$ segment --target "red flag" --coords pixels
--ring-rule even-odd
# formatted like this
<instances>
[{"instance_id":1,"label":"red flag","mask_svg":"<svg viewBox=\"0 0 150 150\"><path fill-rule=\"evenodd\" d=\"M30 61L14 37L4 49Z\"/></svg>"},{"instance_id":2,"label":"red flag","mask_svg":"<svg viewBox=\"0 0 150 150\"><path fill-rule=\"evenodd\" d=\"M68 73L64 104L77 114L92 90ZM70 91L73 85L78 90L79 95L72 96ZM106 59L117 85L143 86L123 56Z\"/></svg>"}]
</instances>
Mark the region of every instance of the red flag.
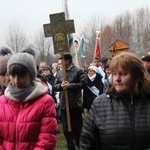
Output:
<instances>
[{"instance_id":1,"label":"red flag","mask_svg":"<svg viewBox=\"0 0 150 150\"><path fill-rule=\"evenodd\" d=\"M98 35L96 36L95 49L94 54L94 58L101 58L101 54L100 43L100 36Z\"/></svg>"}]
</instances>

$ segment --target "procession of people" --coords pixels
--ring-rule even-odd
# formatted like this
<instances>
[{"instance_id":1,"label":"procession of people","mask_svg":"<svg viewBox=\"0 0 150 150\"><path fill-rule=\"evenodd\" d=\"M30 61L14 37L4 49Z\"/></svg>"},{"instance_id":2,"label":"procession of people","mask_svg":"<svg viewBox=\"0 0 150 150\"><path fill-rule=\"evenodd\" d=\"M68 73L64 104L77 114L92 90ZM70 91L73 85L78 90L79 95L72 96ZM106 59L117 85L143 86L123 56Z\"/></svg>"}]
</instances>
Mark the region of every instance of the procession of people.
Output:
<instances>
[{"instance_id":1,"label":"procession of people","mask_svg":"<svg viewBox=\"0 0 150 150\"><path fill-rule=\"evenodd\" d=\"M101 51L100 42L101 31L97 31L95 39L95 48L93 48L93 56L83 55L84 38L82 36L81 40L75 39L71 34L75 32L74 21L69 19L65 20L66 17L64 12L49 15L51 24L43 24L45 37L52 37L54 54L57 54L57 59L48 61L51 52L47 52L48 59L38 57L34 48L26 47L16 52L12 49L6 46L0 47L0 150L150 150L150 54L146 54L141 57L142 54L133 52L127 43L123 42L126 46L122 46L119 39L119 48L117 48L118 40L109 47L109 52L103 55ZM63 135L66 144L63 148L57 149L57 145L60 139L59 134ZM75 45L72 45L73 41Z\"/></svg>"},{"instance_id":2,"label":"procession of people","mask_svg":"<svg viewBox=\"0 0 150 150\"><path fill-rule=\"evenodd\" d=\"M66 53L62 56L52 66L43 61L38 65L35 58L35 53L33 49L25 49L17 53L13 54L9 48L2 47L0 51L1 56L0 73L1 92L0 103L0 149L13 150L47 149L52 150L56 149L60 125L63 125L63 133L67 144L65 149L72 150L118 150L132 149L141 150L145 150L150 148L150 98L150 93L149 89L150 85L150 78L148 65L145 65L145 61L149 62L150 55L141 58L141 57L130 52L123 52L115 56L108 62L107 67L103 67L102 62L103 58L94 58L93 62L90 63L88 68L77 67L72 60L72 54ZM70 121L71 130L68 130L68 116ZM109 73L108 75L104 69L108 68L109 65ZM69 108L69 117L66 112L67 108ZM66 103L67 99L69 103L68 107ZM104 88L107 81L107 87ZM111 77L108 81L109 75Z\"/></svg>"}]
</instances>

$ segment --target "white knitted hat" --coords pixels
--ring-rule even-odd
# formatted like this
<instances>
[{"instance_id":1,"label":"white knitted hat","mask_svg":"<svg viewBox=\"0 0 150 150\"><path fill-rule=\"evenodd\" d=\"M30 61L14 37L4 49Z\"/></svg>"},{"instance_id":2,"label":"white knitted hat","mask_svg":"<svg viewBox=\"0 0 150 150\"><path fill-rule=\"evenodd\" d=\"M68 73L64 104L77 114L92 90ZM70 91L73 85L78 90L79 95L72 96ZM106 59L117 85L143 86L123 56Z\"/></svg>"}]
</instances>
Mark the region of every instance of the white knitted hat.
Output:
<instances>
[{"instance_id":1,"label":"white knitted hat","mask_svg":"<svg viewBox=\"0 0 150 150\"><path fill-rule=\"evenodd\" d=\"M94 70L97 74L98 70L96 66L91 66L87 69L91 69Z\"/></svg>"}]
</instances>

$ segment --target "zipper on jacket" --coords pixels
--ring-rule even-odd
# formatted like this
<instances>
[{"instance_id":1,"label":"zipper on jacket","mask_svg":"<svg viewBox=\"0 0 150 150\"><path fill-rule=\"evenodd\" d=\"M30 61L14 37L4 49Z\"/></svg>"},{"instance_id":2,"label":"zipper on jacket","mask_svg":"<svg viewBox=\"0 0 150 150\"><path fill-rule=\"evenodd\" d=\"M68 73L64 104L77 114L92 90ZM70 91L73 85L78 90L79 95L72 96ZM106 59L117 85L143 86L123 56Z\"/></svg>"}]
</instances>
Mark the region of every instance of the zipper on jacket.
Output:
<instances>
[{"instance_id":1,"label":"zipper on jacket","mask_svg":"<svg viewBox=\"0 0 150 150\"><path fill-rule=\"evenodd\" d=\"M23 106L22 105L20 102L17 116L16 123L16 144L15 149L18 150L19 150L19 127L20 113L21 111Z\"/></svg>"},{"instance_id":2,"label":"zipper on jacket","mask_svg":"<svg viewBox=\"0 0 150 150\"><path fill-rule=\"evenodd\" d=\"M135 104L134 103L133 96L131 94L131 105Z\"/></svg>"},{"instance_id":3,"label":"zipper on jacket","mask_svg":"<svg viewBox=\"0 0 150 150\"><path fill-rule=\"evenodd\" d=\"M131 103L131 146L133 150L135 149L135 143L136 145L135 140L135 105L134 100L132 94L130 99Z\"/></svg>"}]
</instances>

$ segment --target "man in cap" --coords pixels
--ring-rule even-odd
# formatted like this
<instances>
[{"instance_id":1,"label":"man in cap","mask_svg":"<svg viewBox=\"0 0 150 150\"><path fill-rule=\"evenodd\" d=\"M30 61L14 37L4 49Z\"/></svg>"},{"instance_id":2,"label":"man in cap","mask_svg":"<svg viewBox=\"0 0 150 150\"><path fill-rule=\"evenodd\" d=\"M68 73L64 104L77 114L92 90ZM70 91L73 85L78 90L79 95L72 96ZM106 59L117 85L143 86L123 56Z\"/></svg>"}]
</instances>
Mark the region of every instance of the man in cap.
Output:
<instances>
[{"instance_id":1,"label":"man in cap","mask_svg":"<svg viewBox=\"0 0 150 150\"><path fill-rule=\"evenodd\" d=\"M142 56L142 60L145 67L148 73L150 74L150 55L148 55L143 57Z\"/></svg>"},{"instance_id":2,"label":"man in cap","mask_svg":"<svg viewBox=\"0 0 150 150\"><path fill-rule=\"evenodd\" d=\"M108 63L109 59L108 57L101 57L100 60L101 67L102 67L105 72L105 69Z\"/></svg>"},{"instance_id":3,"label":"man in cap","mask_svg":"<svg viewBox=\"0 0 150 150\"><path fill-rule=\"evenodd\" d=\"M84 87L86 82L85 75L84 71L81 69L75 66L72 61L72 55L68 53L66 53L60 60L59 58L60 61L64 60L65 69L66 73L66 82L65 80L64 82L62 69L59 70L56 76L56 81L54 85L55 92L60 91L60 103L61 119L62 121L64 134L66 139L67 143L68 150L75 150L76 148L75 149L76 146L79 147L79 140L82 124L82 96L81 92ZM66 115L65 94L64 90L67 90L68 94L69 104L70 113L71 125L71 131L70 133L67 129L67 119Z\"/></svg>"}]
</instances>

